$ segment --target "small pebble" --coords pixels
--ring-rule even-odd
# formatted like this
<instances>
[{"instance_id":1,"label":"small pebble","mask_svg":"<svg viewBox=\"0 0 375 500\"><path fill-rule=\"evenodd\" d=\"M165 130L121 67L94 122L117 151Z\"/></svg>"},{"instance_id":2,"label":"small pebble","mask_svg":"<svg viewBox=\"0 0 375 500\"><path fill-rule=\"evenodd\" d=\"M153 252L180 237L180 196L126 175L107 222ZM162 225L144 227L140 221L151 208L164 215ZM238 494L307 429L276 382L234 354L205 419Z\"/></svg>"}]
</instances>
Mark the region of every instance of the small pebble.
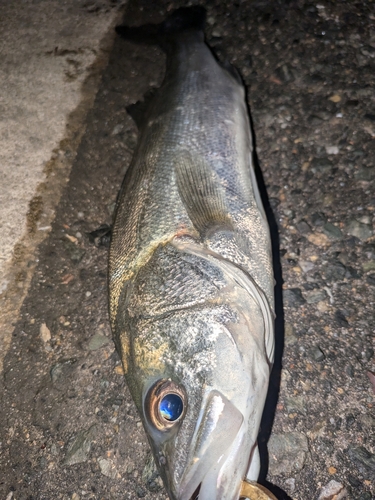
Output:
<instances>
[{"instance_id":1,"label":"small pebble","mask_svg":"<svg viewBox=\"0 0 375 500\"><path fill-rule=\"evenodd\" d=\"M268 444L270 468L270 473L276 475L289 474L294 471L300 471L304 466L308 450L309 451L307 438L304 434L296 432L288 432L283 434L271 434Z\"/></svg>"},{"instance_id":2,"label":"small pebble","mask_svg":"<svg viewBox=\"0 0 375 500\"><path fill-rule=\"evenodd\" d=\"M316 306L318 311L322 313L324 313L328 311L329 309L329 307L325 301L320 301L322 302L318 302Z\"/></svg>"},{"instance_id":3,"label":"small pebble","mask_svg":"<svg viewBox=\"0 0 375 500\"><path fill-rule=\"evenodd\" d=\"M344 312L340 310L336 310L335 315L335 319L340 327L347 327L349 323L348 322L347 318L345 316Z\"/></svg>"},{"instance_id":4,"label":"small pebble","mask_svg":"<svg viewBox=\"0 0 375 500\"><path fill-rule=\"evenodd\" d=\"M284 341L285 345L292 345L296 343L297 341L298 340L296 335L295 334L293 326L289 323L286 323L284 327Z\"/></svg>"},{"instance_id":5,"label":"small pebble","mask_svg":"<svg viewBox=\"0 0 375 500\"><path fill-rule=\"evenodd\" d=\"M334 203L335 197L332 193L329 193L324 195L322 202L324 206L330 206Z\"/></svg>"},{"instance_id":6,"label":"small pebble","mask_svg":"<svg viewBox=\"0 0 375 500\"><path fill-rule=\"evenodd\" d=\"M364 215L362 216L357 218L358 221L365 224L371 224L371 222L372 218L368 215Z\"/></svg>"},{"instance_id":7,"label":"small pebble","mask_svg":"<svg viewBox=\"0 0 375 500\"><path fill-rule=\"evenodd\" d=\"M325 277L328 281L337 282L343 280L347 271L345 265L338 261L334 261L329 263L324 267L324 273Z\"/></svg>"},{"instance_id":8,"label":"small pebble","mask_svg":"<svg viewBox=\"0 0 375 500\"><path fill-rule=\"evenodd\" d=\"M117 476L117 472L112 460L101 457L98 458L98 462L100 469L100 470L103 475L112 479L115 479Z\"/></svg>"},{"instance_id":9,"label":"small pebble","mask_svg":"<svg viewBox=\"0 0 375 500\"><path fill-rule=\"evenodd\" d=\"M350 474L349 474L347 478L351 486L358 488L362 484L360 480L354 476Z\"/></svg>"},{"instance_id":10,"label":"small pebble","mask_svg":"<svg viewBox=\"0 0 375 500\"><path fill-rule=\"evenodd\" d=\"M63 246L67 252L68 256L73 263L79 263L82 259L85 254L85 249L81 248L76 244L68 239L64 239L63 242Z\"/></svg>"},{"instance_id":11,"label":"small pebble","mask_svg":"<svg viewBox=\"0 0 375 500\"><path fill-rule=\"evenodd\" d=\"M136 488L137 497L140 498L144 498L146 496L146 492L143 488L139 487Z\"/></svg>"},{"instance_id":12,"label":"small pebble","mask_svg":"<svg viewBox=\"0 0 375 500\"><path fill-rule=\"evenodd\" d=\"M350 364L347 364L345 368L345 372L349 377L353 378L354 376L354 370L353 366L349 363Z\"/></svg>"},{"instance_id":13,"label":"small pebble","mask_svg":"<svg viewBox=\"0 0 375 500\"><path fill-rule=\"evenodd\" d=\"M69 372L69 367L75 363L76 363L76 358L69 358L60 361L53 365L50 370L50 375L52 383L56 383L61 377L62 379L68 370Z\"/></svg>"},{"instance_id":14,"label":"small pebble","mask_svg":"<svg viewBox=\"0 0 375 500\"><path fill-rule=\"evenodd\" d=\"M323 247L328 245L329 243L328 237L324 234L320 233L312 233L307 236L308 241L313 244L319 247Z\"/></svg>"},{"instance_id":15,"label":"small pebble","mask_svg":"<svg viewBox=\"0 0 375 500\"><path fill-rule=\"evenodd\" d=\"M311 171L315 173L319 172L323 173L324 172L330 172L332 169L332 162L327 158L314 158L311 163Z\"/></svg>"},{"instance_id":16,"label":"small pebble","mask_svg":"<svg viewBox=\"0 0 375 500\"><path fill-rule=\"evenodd\" d=\"M354 174L354 177L360 181L364 181L366 182L370 181L375 178L375 170L374 168L362 166L358 168Z\"/></svg>"},{"instance_id":17,"label":"small pebble","mask_svg":"<svg viewBox=\"0 0 375 500\"><path fill-rule=\"evenodd\" d=\"M289 478L285 480L285 483L288 488L289 492L292 493L295 491L295 478Z\"/></svg>"},{"instance_id":18,"label":"small pebble","mask_svg":"<svg viewBox=\"0 0 375 500\"><path fill-rule=\"evenodd\" d=\"M341 500L347 497L348 493L345 487L340 483L332 479L327 485L323 487L318 499L319 500Z\"/></svg>"},{"instance_id":19,"label":"small pebble","mask_svg":"<svg viewBox=\"0 0 375 500\"><path fill-rule=\"evenodd\" d=\"M365 414L360 415L360 420L362 425L366 428L371 429L375 431L375 416L365 413Z\"/></svg>"},{"instance_id":20,"label":"small pebble","mask_svg":"<svg viewBox=\"0 0 375 500\"><path fill-rule=\"evenodd\" d=\"M324 360L325 358L325 356L321 349L317 346L310 348L310 352L311 358L318 362L320 362Z\"/></svg>"},{"instance_id":21,"label":"small pebble","mask_svg":"<svg viewBox=\"0 0 375 500\"><path fill-rule=\"evenodd\" d=\"M112 202L114 203L111 203L106 206L108 214L112 216L113 216L114 213L117 205L116 202Z\"/></svg>"},{"instance_id":22,"label":"small pebble","mask_svg":"<svg viewBox=\"0 0 375 500\"><path fill-rule=\"evenodd\" d=\"M327 154L332 155L337 155L339 152L339 148L336 146L326 146L326 150Z\"/></svg>"},{"instance_id":23,"label":"small pebble","mask_svg":"<svg viewBox=\"0 0 375 500\"><path fill-rule=\"evenodd\" d=\"M292 289L283 290L283 296L284 304L291 307L298 307L306 302L305 298L303 296L300 288L290 288Z\"/></svg>"},{"instance_id":24,"label":"small pebble","mask_svg":"<svg viewBox=\"0 0 375 500\"><path fill-rule=\"evenodd\" d=\"M311 228L307 222L303 220L302 220L296 224L297 230L302 234L308 234L310 231L311 233Z\"/></svg>"},{"instance_id":25,"label":"small pebble","mask_svg":"<svg viewBox=\"0 0 375 500\"><path fill-rule=\"evenodd\" d=\"M96 432L96 426L92 426L89 430L79 432L69 446L64 462L64 465L73 465L87 461L91 448L92 440Z\"/></svg>"},{"instance_id":26,"label":"small pebble","mask_svg":"<svg viewBox=\"0 0 375 500\"><path fill-rule=\"evenodd\" d=\"M372 390L375 396L375 373L370 371L367 371L367 375L369 379L372 389ZM372 353L373 355L373 350Z\"/></svg>"},{"instance_id":27,"label":"small pebble","mask_svg":"<svg viewBox=\"0 0 375 500\"><path fill-rule=\"evenodd\" d=\"M355 447L349 446L347 453L350 459L362 474L368 479L375 480L375 454L372 453L363 446Z\"/></svg>"},{"instance_id":28,"label":"small pebble","mask_svg":"<svg viewBox=\"0 0 375 500\"><path fill-rule=\"evenodd\" d=\"M119 365L115 367L114 372L118 375L124 375L124 371L122 365Z\"/></svg>"},{"instance_id":29,"label":"small pebble","mask_svg":"<svg viewBox=\"0 0 375 500\"><path fill-rule=\"evenodd\" d=\"M374 500L374 498L371 493L367 491L367 492L362 493L360 496L358 496L356 500Z\"/></svg>"},{"instance_id":30,"label":"small pebble","mask_svg":"<svg viewBox=\"0 0 375 500\"><path fill-rule=\"evenodd\" d=\"M372 237L373 233L371 226L369 224L365 224L356 220L351 220L347 226L347 232L348 234L356 237L362 241L364 241Z\"/></svg>"},{"instance_id":31,"label":"small pebble","mask_svg":"<svg viewBox=\"0 0 375 500\"><path fill-rule=\"evenodd\" d=\"M301 268L304 273L306 273L314 269L315 266L313 262L306 261L300 260L302 261L298 261L298 264L300 268Z\"/></svg>"},{"instance_id":32,"label":"small pebble","mask_svg":"<svg viewBox=\"0 0 375 500\"><path fill-rule=\"evenodd\" d=\"M307 304L312 304L320 302L326 299L327 298L327 294L325 290L318 290L314 291L305 293L306 299Z\"/></svg>"},{"instance_id":33,"label":"small pebble","mask_svg":"<svg viewBox=\"0 0 375 500\"><path fill-rule=\"evenodd\" d=\"M329 99L329 100L335 103L337 103L341 101L341 96L337 94L330 96Z\"/></svg>"},{"instance_id":34,"label":"small pebble","mask_svg":"<svg viewBox=\"0 0 375 500\"><path fill-rule=\"evenodd\" d=\"M365 273L366 272L370 271L375 270L375 260L371 260L367 262L365 262L362 266L362 267Z\"/></svg>"},{"instance_id":35,"label":"small pebble","mask_svg":"<svg viewBox=\"0 0 375 500\"><path fill-rule=\"evenodd\" d=\"M89 340L88 347L89 350L93 351L97 350L111 342L109 341L111 340L107 337L101 334L97 333Z\"/></svg>"},{"instance_id":36,"label":"small pebble","mask_svg":"<svg viewBox=\"0 0 375 500\"><path fill-rule=\"evenodd\" d=\"M51 333L49 329L46 324L47 323L42 323L40 327L40 336L43 342L47 343L48 342L51 340Z\"/></svg>"},{"instance_id":37,"label":"small pebble","mask_svg":"<svg viewBox=\"0 0 375 500\"><path fill-rule=\"evenodd\" d=\"M281 67L277 68L277 72L276 70L277 77L283 82L286 83L293 81L294 79L291 69L289 68L287 64L283 64Z\"/></svg>"},{"instance_id":38,"label":"small pebble","mask_svg":"<svg viewBox=\"0 0 375 500\"><path fill-rule=\"evenodd\" d=\"M113 128L112 133L112 135L117 135L124 129L124 125L122 124L118 124Z\"/></svg>"},{"instance_id":39,"label":"small pebble","mask_svg":"<svg viewBox=\"0 0 375 500\"><path fill-rule=\"evenodd\" d=\"M302 414L306 414L306 401L304 396L294 396L292 397L286 397L285 400L285 404L287 411L292 413L296 412Z\"/></svg>"},{"instance_id":40,"label":"small pebble","mask_svg":"<svg viewBox=\"0 0 375 500\"><path fill-rule=\"evenodd\" d=\"M312 213L311 220L313 224L314 225L319 227L324 225L327 221L326 215L320 212L317 212L313 214Z\"/></svg>"},{"instance_id":41,"label":"small pebble","mask_svg":"<svg viewBox=\"0 0 375 500\"><path fill-rule=\"evenodd\" d=\"M343 237L343 233L342 232L338 227L333 224L329 222L328 222L324 224L323 229L324 234L326 234L329 238L334 239L339 239Z\"/></svg>"},{"instance_id":42,"label":"small pebble","mask_svg":"<svg viewBox=\"0 0 375 500\"><path fill-rule=\"evenodd\" d=\"M52 443L50 450L51 454L55 456L57 456L59 453L58 448L55 443Z\"/></svg>"}]
</instances>

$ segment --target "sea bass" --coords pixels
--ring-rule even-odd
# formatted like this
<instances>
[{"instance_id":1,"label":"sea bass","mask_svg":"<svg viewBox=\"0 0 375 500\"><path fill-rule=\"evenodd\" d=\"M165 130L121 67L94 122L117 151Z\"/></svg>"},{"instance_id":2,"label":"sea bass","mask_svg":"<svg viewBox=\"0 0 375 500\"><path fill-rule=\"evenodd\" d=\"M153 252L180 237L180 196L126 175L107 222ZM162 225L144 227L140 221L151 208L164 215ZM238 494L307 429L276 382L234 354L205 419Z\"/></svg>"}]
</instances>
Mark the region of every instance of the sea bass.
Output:
<instances>
[{"instance_id":1,"label":"sea bass","mask_svg":"<svg viewBox=\"0 0 375 500\"><path fill-rule=\"evenodd\" d=\"M138 42L158 43L167 53L166 74L162 85L149 100L143 117L132 110L140 129L138 145L122 186L113 229L109 265L110 316L115 340L120 353L129 389L139 412L158 467L171 500L238 500L243 479L257 481L260 467L257 439L274 355L274 284L269 229L257 185L252 158L252 140L244 88L235 71L219 64L205 43L203 31L205 12L201 7L180 8L159 25L134 28L121 26L116 29L124 38Z\"/></svg>"}]
</instances>

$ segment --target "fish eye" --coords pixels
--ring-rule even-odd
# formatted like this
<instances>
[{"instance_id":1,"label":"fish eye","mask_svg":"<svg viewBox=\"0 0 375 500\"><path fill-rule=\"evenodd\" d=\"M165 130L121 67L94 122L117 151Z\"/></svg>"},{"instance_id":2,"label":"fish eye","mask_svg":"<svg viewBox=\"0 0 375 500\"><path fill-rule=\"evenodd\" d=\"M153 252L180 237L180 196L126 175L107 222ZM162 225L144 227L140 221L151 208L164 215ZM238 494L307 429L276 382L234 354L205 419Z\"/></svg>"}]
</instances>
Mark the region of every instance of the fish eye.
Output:
<instances>
[{"instance_id":1,"label":"fish eye","mask_svg":"<svg viewBox=\"0 0 375 500\"><path fill-rule=\"evenodd\" d=\"M171 428L181 421L186 411L187 403L187 399L185 391L183 387L170 380L160 380L150 389L146 397L145 404L146 413L154 426L159 430L167 430Z\"/></svg>"},{"instance_id":2,"label":"fish eye","mask_svg":"<svg viewBox=\"0 0 375 500\"><path fill-rule=\"evenodd\" d=\"M163 397L159 404L159 409L161 416L165 419L169 421L174 421L178 419L181 415L183 411L183 402L180 396L174 393L170 393Z\"/></svg>"}]
</instances>

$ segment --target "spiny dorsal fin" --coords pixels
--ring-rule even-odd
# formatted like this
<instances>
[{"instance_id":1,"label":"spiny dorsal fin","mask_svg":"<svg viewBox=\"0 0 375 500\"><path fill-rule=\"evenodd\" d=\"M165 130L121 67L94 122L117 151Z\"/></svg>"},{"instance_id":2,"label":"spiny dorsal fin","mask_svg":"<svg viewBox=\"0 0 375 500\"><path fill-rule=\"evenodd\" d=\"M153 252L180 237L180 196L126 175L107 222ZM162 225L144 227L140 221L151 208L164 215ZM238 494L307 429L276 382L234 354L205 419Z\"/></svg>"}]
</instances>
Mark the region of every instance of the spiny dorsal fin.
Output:
<instances>
[{"instance_id":1,"label":"spiny dorsal fin","mask_svg":"<svg viewBox=\"0 0 375 500\"><path fill-rule=\"evenodd\" d=\"M133 119L137 125L138 129L141 129L142 125L145 123L146 119L147 112L150 106L151 101L156 93L157 89L152 88L147 91L142 100L139 101L126 107L126 109L129 114Z\"/></svg>"},{"instance_id":2,"label":"spiny dorsal fin","mask_svg":"<svg viewBox=\"0 0 375 500\"><path fill-rule=\"evenodd\" d=\"M241 75L238 69L234 66L228 61L227 60L222 63L221 63L223 68L242 86L244 85Z\"/></svg>"},{"instance_id":3,"label":"spiny dorsal fin","mask_svg":"<svg viewBox=\"0 0 375 500\"><path fill-rule=\"evenodd\" d=\"M193 157L188 151L184 151L176 158L175 168L177 185L181 198L188 213L190 219L197 230L202 235L209 229L214 226L222 226L232 230L232 224L229 216L224 193L215 172L209 164L209 163L197 155Z\"/></svg>"}]
</instances>

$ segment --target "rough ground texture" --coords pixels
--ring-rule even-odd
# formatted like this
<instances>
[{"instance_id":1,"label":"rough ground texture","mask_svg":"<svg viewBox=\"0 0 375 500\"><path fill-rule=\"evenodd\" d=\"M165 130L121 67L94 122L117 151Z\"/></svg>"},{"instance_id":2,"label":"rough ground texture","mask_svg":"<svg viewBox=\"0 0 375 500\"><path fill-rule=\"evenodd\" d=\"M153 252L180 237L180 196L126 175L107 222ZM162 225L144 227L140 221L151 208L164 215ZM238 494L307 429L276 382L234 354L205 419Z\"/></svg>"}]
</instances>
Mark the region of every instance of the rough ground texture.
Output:
<instances>
[{"instance_id":1,"label":"rough ground texture","mask_svg":"<svg viewBox=\"0 0 375 500\"><path fill-rule=\"evenodd\" d=\"M240 70L246 83L256 139L258 158L273 213L278 310L277 333L277 357L261 437L262 456L268 484L279 499L347 499L368 500L375 498L375 422L374 379L366 372L375 372L374 348L375 256L374 221L375 195L375 7L374 2L312 2L303 1L205 2L208 12L207 40L222 60L229 60ZM103 223L110 223L116 195L136 142L136 129L125 108L162 80L165 57L155 48L137 47L117 39L68 182L51 233L39 249L39 262L6 358L1 382L0 429L0 497L6 499L163 499L167 498L148 455L148 445L122 376L120 362L111 340L107 311L107 249L91 243L87 234ZM141 0L127 7L128 22L160 21L167 11L184 3Z\"/></svg>"},{"instance_id":2,"label":"rough ground texture","mask_svg":"<svg viewBox=\"0 0 375 500\"><path fill-rule=\"evenodd\" d=\"M92 107L103 70L107 63L114 36L113 27L119 14L123 0L104 0L94 8L85 0L45 0L17 2L11 1L1 2L0 13L0 145L0 373L3 369L3 360L10 344L13 328L36 266L35 253L40 243L49 232L61 194L68 180L73 161L84 131L87 113Z\"/></svg>"},{"instance_id":3,"label":"rough ground texture","mask_svg":"<svg viewBox=\"0 0 375 500\"><path fill-rule=\"evenodd\" d=\"M114 18L116 11L110 3L96 12L92 12L85 1L67 0L63 2L47 0L39 0L38 2L24 1L21 9L18 2L2 2L0 22L1 44L1 56L0 79L1 85L0 108L0 135L1 141L0 160L1 164L0 211L1 242L0 251L0 291L3 285L3 267L11 257L14 244L22 235L25 230L24 223L27 212L37 211L38 199L34 199L30 208L27 204L34 195L38 185L46 179L46 164L50 159L52 149L57 148L64 136L67 117L79 104L81 98L80 89L101 49L100 42Z\"/></svg>"}]
</instances>

